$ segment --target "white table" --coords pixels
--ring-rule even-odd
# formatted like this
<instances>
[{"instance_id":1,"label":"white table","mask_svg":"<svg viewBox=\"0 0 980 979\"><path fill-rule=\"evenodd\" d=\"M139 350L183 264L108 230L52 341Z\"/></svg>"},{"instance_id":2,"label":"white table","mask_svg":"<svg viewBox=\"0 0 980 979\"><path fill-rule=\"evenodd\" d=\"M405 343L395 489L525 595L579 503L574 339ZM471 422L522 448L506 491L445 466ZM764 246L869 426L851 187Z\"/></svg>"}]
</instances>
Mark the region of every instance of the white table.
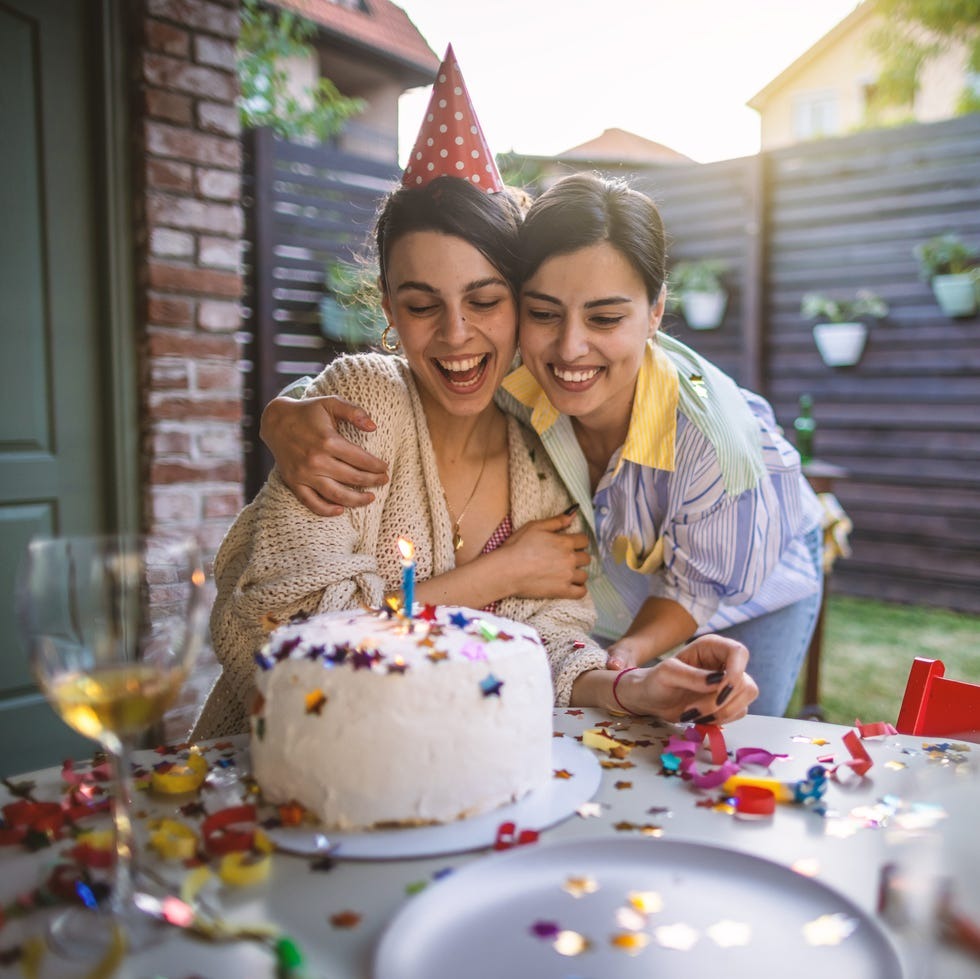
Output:
<instances>
[{"instance_id":1,"label":"white table","mask_svg":"<svg viewBox=\"0 0 980 979\"><path fill-rule=\"evenodd\" d=\"M616 720L618 733L631 740L653 739L653 745L633 748L629 758L634 768L605 768L594 801L602 804L602 815L591 819L575 815L541 834L541 842L642 835L640 829L616 829L624 823L661 827L661 838L711 843L751 853L791 867L804 860L821 879L870 912L877 907L880 865L890 858L885 830L860 827L849 814L890 794L906 799L925 798L965 779L977 786L980 749L974 747L965 764L955 765L924 752L922 738L891 736L863 742L875 763L868 776L847 787L832 781L824 800L834 816L822 817L802 806L780 805L772 818L750 822L696 803L718 792L697 791L679 778L663 777L659 758L663 736L680 730L654 727L640 720ZM328 872L313 871L307 858L277 853L269 880L252 888L221 892L221 911L226 920L273 922L295 939L305 955L309 976L369 978L375 947L394 916L412 897L407 891L422 881L435 888L434 875L448 868L459 869L476 860L492 859L492 850L426 859L356 862L338 860ZM171 976L258 977L276 974L270 950L248 941L217 945L191 939L175 930L163 943L129 957L116 975L128 977ZM804 777L809 767L830 753L836 764L851 757L841 740L849 728L793 719L750 717L723 729L728 749L759 747L792 757L773 763L772 774L787 782ZM52 850L30 854L14 846L0 848L0 903L36 885L41 867L53 863ZM573 738L599 723L614 720L600 711L555 711L555 732ZM947 979L978 975L978 962L943 945L931 975ZM0 928L0 949L7 949L44 928L45 912L36 912ZM82 976L86 971L49 953L42 964L41 976ZM60 785L57 769L26 776L37 780L37 798L56 798ZM176 804L162 798L142 800L145 815L173 814ZM333 928L329 918L347 910L361 915L356 927ZM972 840L947 839L953 847L972 846ZM0 805L10 799L0 786ZM144 753L152 763L160 756Z\"/></svg>"}]
</instances>

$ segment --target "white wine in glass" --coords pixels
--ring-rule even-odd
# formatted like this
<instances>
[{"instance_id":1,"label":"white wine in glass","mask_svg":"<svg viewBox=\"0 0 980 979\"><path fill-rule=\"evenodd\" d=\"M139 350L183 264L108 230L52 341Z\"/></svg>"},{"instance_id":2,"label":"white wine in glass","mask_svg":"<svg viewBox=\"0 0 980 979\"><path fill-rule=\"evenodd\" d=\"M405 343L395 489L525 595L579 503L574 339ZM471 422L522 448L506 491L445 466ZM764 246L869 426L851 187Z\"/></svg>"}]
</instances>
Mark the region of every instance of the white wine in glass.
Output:
<instances>
[{"instance_id":1,"label":"white wine in glass","mask_svg":"<svg viewBox=\"0 0 980 979\"><path fill-rule=\"evenodd\" d=\"M54 944L64 954L79 957L98 956L120 940L132 949L151 941L158 926L134 902L135 845L133 832L131 750L176 699L190 669L204 635L207 609L200 549L191 537L120 535L35 539L29 544L18 583L18 612L37 682L53 707L70 727L103 745L111 762L114 780L115 863L110 897L105 909L73 908L53 920L50 934Z\"/></svg>"}]
</instances>

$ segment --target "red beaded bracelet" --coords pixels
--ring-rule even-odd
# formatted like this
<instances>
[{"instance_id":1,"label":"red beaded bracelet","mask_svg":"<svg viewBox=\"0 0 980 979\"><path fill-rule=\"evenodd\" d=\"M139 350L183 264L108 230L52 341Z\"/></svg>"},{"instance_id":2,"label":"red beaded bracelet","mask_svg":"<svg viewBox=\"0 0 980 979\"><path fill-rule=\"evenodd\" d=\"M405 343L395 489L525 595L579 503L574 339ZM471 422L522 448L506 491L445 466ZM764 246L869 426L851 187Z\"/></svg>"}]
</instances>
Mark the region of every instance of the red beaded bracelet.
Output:
<instances>
[{"instance_id":1,"label":"red beaded bracelet","mask_svg":"<svg viewBox=\"0 0 980 979\"><path fill-rule=\"evenodd\" d=\"M612 691L613 698L619 707L628 715L632 715L632 712L627 709L620 701L617 694L617 688L620 681L625 674L639 667L631 667L622 670L618 673L613 682Z\"/></svg>"}]
</instances>

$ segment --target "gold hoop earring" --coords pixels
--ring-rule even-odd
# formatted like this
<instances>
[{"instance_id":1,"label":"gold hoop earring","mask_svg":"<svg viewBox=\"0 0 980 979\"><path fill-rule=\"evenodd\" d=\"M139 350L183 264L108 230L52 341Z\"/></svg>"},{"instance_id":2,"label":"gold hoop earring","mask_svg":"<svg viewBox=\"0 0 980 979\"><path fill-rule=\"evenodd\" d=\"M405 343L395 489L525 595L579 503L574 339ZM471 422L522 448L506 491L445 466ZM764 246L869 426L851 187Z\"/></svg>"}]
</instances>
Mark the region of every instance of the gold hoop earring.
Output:
<instances>
[{"instance_id":1,"label":"gold hoop earring","mask_svg":"<svg viewBox=\"0 0 980 979\"><path fill-rule=\"evenodd\" d=\"M388 352L393 353L400 349L400 344L396 335L393 343L389 336L393 328L392 324L388 323L381 336L380 343L383 349Z\"/></svg>"}]
</instances>

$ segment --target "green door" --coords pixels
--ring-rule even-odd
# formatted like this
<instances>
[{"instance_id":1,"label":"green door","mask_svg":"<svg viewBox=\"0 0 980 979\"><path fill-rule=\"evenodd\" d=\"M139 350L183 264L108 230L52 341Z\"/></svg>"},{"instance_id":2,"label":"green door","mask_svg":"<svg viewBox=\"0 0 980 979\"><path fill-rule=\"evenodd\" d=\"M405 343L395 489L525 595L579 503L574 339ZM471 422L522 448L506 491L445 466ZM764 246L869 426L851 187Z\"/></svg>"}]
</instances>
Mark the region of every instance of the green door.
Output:
<instances>
[{"instance_id":1,"label":"green door","mask_svg":"<svg viewBox=\"0 0 980 979\"><path fill-rule=\"evenodd\" d=\"M58 0L0 0L0 266L0 774L5 775L91 754L95 745L70 731L50 709L34 685L17 627L14 594L17 566L30 536L40 533L87 533L106 529L112 519L110 463L106 420L112 412L112 384L103 368L111 349L111 330L107 328L104 248L100 249L100 192L104 163L99 163L105 104L98 64L99 4Z\"/></svg>"}]
</instances>

